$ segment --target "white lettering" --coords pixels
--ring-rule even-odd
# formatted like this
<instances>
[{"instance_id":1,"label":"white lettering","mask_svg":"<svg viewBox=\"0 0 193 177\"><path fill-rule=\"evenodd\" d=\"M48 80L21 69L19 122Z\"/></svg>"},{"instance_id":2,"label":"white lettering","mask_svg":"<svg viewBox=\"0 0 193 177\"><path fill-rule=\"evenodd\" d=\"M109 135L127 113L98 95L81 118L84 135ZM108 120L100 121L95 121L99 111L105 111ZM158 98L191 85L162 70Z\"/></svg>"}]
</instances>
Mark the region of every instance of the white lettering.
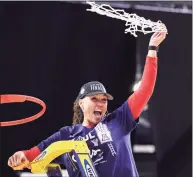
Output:
<instances>
[{"instance_id":1,"label":"white lettering","mask_svg":"<svg viewBox=\"0 0 193 177\"><path fill-rule=\"evenodd\" d=\"M99 90L103 91L104 90L105 91L104 87L103 87L99 84L92 84L91 86L90 84L90 89L96 91L94 90Z\"/></svg>"},{"instance_id":2,"label":"white lettering","mask_svg":"<svg viewBox=\"0 0 193 177\"><path fill-rule=\"evenodd\" d=\"M84 137L82 137L84 141L88 141L89 140L89 136L87 135Z\"/></svg>"},{"instance_id":3,"label":"white lettering","mask_svg":"<svg viewBox=\"0 0 193 177\"><path fill-rule=\"evenodd\" d=\"M96 138L96 136L91 134L91 132L90 132L84 137L79 136L76 138L71 139L74 140L82 140L86 141Z\"/></svg>"},{"instance_id":4,"label":"white lettering","mask_svg":"<svg viewBox=\"0 0 193 177\"><path fill-rule=\"evenodd\" d=\"M97 138L90 141L95 145L93 146L98 146L98 139Z\"/></svg>"},{"instance_id":5,"label":"white lettering","mask_svg":"<svg viewBox=\"0 0 193 177\"><path fill-rule=\"evenodd\" d=\"M92 157L97 155L99 151L100 152L102 151L99 149L97 150L92 150L92 152L90 154L91 159Z\"/></svg>"},{"instance_id":6,"label":"white lettering","mask_svg":"<svg viewBox=\"0 0 193 177\"><path fill-rule=\"evenodd\" d=\"M92 169L89 164L86 165L86 169L88 176L89 177L94 177L95 175L94 171Z\"/></svg>"},{"instance_id":7,"label":"white lettering","mask_svg":"<svg viewBox=\"0 0 193 177\"><path fill-rule=\"evenodd\" d=\"M88 134L90 138L91 139L95 138L95 135L92 135L91 132Z\"/></svg>"}]
</instances>

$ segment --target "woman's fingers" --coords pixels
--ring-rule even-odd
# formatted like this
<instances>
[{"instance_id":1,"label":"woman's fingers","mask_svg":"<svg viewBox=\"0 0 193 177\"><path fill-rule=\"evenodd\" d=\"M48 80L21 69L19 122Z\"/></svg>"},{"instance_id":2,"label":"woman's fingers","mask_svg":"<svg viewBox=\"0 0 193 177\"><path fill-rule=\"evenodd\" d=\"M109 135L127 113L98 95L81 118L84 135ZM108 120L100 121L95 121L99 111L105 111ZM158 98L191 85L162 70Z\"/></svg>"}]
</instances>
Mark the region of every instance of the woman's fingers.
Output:
<instances>
[{"instance_id":1,"label":"woman's fingers","mask_svg":"<svg viewBox=\"0 0 193 177\"><path fill-rule=\"evenodd\" d=\"M24 152L19 151L21 152L17 152L8 159L8 165L11 167L15 167L20 165L25 162L26 162L27 159L26 158L24 154L22 153Z\"/></svg>"},{"instance_id":2,"label":"woman's fingers","mask_svg":"<svg viewBox=\"0 0 193 177\"><path fill-rule=\"evenodd\" d=\"M12 157L10 157L8 161L8 165L11 167L13 163L12 161Z\"/></svg>"}]
</instances>

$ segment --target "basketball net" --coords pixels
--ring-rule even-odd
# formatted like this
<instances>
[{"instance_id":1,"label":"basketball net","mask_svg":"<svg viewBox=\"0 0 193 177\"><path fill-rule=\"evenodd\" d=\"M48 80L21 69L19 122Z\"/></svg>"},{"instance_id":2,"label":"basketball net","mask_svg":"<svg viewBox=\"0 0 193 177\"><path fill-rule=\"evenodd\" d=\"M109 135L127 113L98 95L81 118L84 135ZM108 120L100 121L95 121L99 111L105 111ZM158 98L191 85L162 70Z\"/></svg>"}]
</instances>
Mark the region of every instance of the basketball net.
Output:
<instances>
[{"instance_id":1,"label":"basketball net","mask_svg":"<svg viewBox=\"0 0 193 177\"><path fill-rule=\"evenodd\" d=\"M101 15L105 15L109 17L119 19L127 22L124 24L128 27L125 29L125 33L130 33L134 36L137 37L136 31L137 32L141 32L145 34L151 33L154 32L167 32L167 29L166 29L161 21L154 22L148 19L147 21L144 17L141 17L136 14L131 14L127 13L123 10L117 9L112 8L110 5L104 4L99 5L94 2L91 2L87 1L86 3L90 5L91 5L91 9L85 9L88 11L95 12Z\"/></svg>"}]
</instances>

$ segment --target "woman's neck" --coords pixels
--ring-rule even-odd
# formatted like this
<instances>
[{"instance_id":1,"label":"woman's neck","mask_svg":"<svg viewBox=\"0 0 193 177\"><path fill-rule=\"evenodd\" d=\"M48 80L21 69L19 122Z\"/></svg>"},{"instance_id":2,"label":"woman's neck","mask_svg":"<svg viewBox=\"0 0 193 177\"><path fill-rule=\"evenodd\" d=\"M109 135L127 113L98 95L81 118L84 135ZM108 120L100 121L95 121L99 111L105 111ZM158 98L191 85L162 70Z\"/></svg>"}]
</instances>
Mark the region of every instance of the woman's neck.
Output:
<instances>
[{"instance_id":1,"label":"woman's neck","mask_svg":"<svg viewBox=\"0 0 193 177\"><path fill-rule=\"evenodd\" d=\"M84 120L82 124L84 126L88 128L92 128L95 127L95 124L93 124L86 120Z\"/></svg>"}]
</instances>

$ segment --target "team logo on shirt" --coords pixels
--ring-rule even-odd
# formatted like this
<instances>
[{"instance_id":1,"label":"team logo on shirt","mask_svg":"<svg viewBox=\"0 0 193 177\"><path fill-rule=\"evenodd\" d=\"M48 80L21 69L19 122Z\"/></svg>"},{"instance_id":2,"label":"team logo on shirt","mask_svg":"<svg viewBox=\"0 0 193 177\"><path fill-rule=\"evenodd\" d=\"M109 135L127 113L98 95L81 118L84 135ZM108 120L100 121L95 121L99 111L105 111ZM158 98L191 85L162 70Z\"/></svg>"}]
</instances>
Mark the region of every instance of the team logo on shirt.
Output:
<instances>
[{"instance_id":1,"label":"team logo on shirt","mask_svg":"<svg viewBox=\"0 0 193 177\"><path fill-rule=\"evenodd\" d=\"M105 124L99 123L95 128L96 132L101 144L109 142L112 142L112 137L110 132Z\"/></svg>"}]
</instances>

